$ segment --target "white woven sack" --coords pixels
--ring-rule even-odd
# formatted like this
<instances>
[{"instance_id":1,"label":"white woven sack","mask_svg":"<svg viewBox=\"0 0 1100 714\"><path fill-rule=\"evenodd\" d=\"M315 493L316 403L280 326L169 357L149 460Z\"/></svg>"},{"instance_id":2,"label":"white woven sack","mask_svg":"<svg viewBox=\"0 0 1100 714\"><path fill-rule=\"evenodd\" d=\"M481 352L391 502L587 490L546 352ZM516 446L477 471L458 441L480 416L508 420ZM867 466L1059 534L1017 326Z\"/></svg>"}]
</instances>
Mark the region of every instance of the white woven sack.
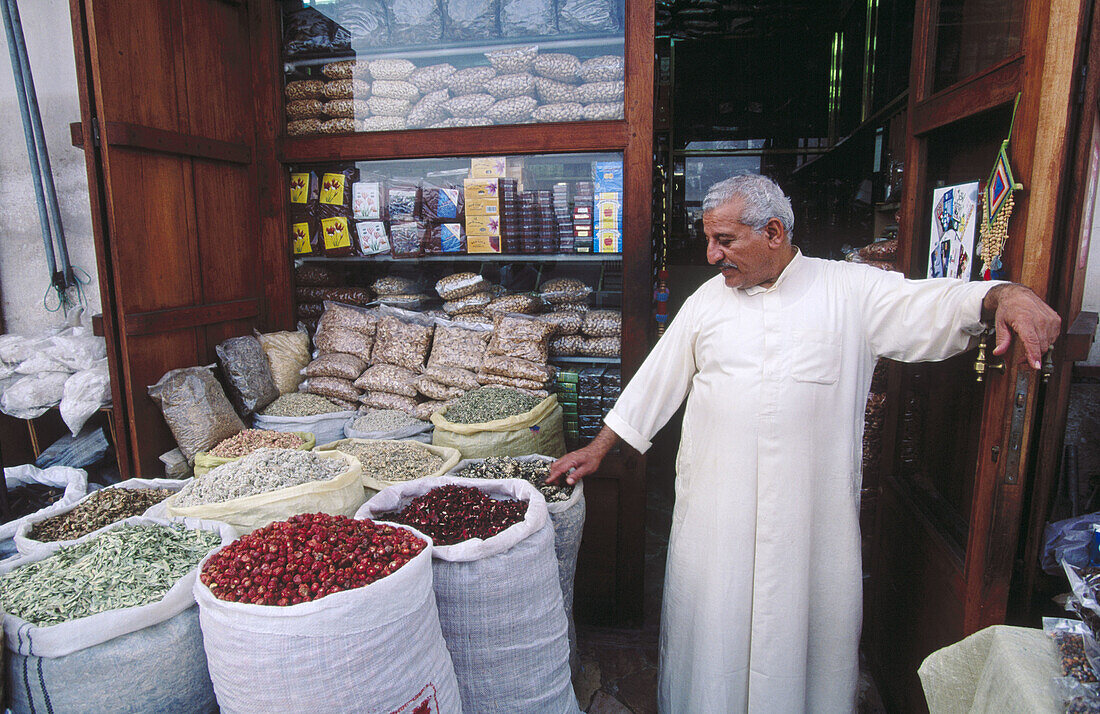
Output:
<instances>
[{"instance_id":1,"label":"white woven sack","mask_svg":"<svg viewBox=\"0 0 1100 714\"><path fill-rule=\"evenodd\" d=\"M4 469L4 477L9 490L25 485L38 484L65 489L62 497L56 502L36 512L0 525L0 559L15 555L17 551L13 538L20 525L29 518L41 517L45 518L61 512L87 495L87 474L85 470L64 466L54 466L43 470L28 464Z\"/></svg>"},{"instance_id":2,"label":"white woven sack","mask_svg":"<svg viewBox=\"0 0 1100 714\"><path fill-rule=\"evenodd\" d=\"M260 429L287 432L308 432L313 434L317 444L324 444L344 437L344 425L348 419L353 417L358 413L352 410L348 410L311 416L293 417L268 416L261 414L255 414L253 421L253 428Z\"/></svg>"},{"instance_id":3,"label":"white woven sack","mask_svg":"<svg viewBox=\"0 0 1100 714\"><path fill-rule=\"evenodd\" d=\"M143 606L104 612L57 625L38 627L10 614L3 615L3 629L8 656L8 681L11 687L11 710L17 713L42 712L212 711L214 707L213 689L208 675L192 590L199 570L195 567L158 601ZM226 524L188 519L182 522L185 527L219 532L224 544L236 538L236 531ZM49 556L52 551L19 558L0 565L0 575ZM170 524L163 520L137 516L113 524Z\"/></svg>"},{"instance_id":4,"label":"white woven sack","mask_svg":"<svg viewBox=\"0 0 1100 714\"><path fill-rule=\"evenodd\" d=\"M35 524L54 515L60 515L73 509L93 494L89 494L75 503L50 515L43 516L35 515L24 519L14 537L16 547L20 555L33 555L39 553L50 553L59 546L70 545L95 535L113 526L110 524L78 539L50 542L42 542L29 537ZM178 492L190 481L164 478L152 479L131 478L102 489L167 489ZM145 511L144 515L163 518L163 502ZM153 513L153 508L160 506L160 514Z\"/></svg>"},{"instance_id":5,"label":"white woven sack","mask_svg":"<svg viewBox=\"0 0 1100 714\"><path fill-rule=\"evenodd\" d=\"M583 480L577 482L569 499L557 502L547 502L547 508L554 531L555 554L557 558L559 582L562 590L564 607L567 616L570 651L570 668L574 673L578 671L580 663L573 612L575 574L586 514L586 503L584 498ZM484 461L484 459L464 459L445 474L454 477L469 466ZM554 458L541 455L513 457L519 461L533 461L554 462Z\"/></svg>"},{"instance_id":6,"label":"white woven sack","mask_svg":"<svg viewBox=\"0 0 1100 714\"><path fill-rule=\"evenodd\" d=\"M364 504L355 517L368 518L403 508L410 500L442 485L473 486L493 497L518 499L530 503L524 520L487 539L472 539L458 544L433 548L435 591L443 633L452 657L465 711L492 714L535 712L542 714L574 714L580 712L570 679L567 626L554 551L554 535L543 496L533 485L519 479L489 480L445 476L412 481L385 489Z\"/></svg>"},{"instance_id":7,"label":"white woven sack","mask_svg":"<svg viewBox=\"0 0 1100 714\"><path fill-rule=\"evenodd\" d=\"M422 425L414 425L400 429L388 431L363 431L355 429L352 425L358 417L358 415L347 420L344 427L343 436L349 438L376 440L412 440L431 445L434 426L431 422L426 422Z\"/></svg>"},{"instance_id":8,"label":"white woven sack","mask_svg":"<svg viewBox=\"0 0 1100 714\"><path fill-rule=\"evenodd\" d=\"M432 589L431 540L418 533L429 545L399 570L367 586L328 595L318 600L282 607L219 601L200 580L194 586L210 673L221 711L226 713L357 712L412 714L413 710L441 714L462 711L453 667L442 634Z\"/></svg>"}]
</instances>

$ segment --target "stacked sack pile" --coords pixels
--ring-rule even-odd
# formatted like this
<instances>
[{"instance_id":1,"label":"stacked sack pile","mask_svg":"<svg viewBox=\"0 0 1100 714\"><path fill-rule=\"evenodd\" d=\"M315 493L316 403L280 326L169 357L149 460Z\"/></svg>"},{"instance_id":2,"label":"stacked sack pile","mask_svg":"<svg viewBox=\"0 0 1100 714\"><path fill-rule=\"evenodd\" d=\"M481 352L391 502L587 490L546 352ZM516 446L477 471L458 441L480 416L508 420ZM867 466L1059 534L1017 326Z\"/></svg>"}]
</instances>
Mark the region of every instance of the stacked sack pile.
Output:
<instances>
[{"instance_id":1,"label":"stacked sack pile","mask_svg":"<svg viewBox=\"0 0 1100 714\"><path fill-rule=\"evenodd\" d=\"M578 279L570 278L558 278L544 282L540 288L540 296L544 302L551 306L551 310L544 315L543 319L554 326L553 338L550 343L549 347L551 356L573 356L581 354L585 339L580 333L588 308L588 298L592 292L591 288Z\"/></svg>"},{"instance_id":2,"label":"stacked sack pile","mask_svg":"<svg viewBox=\"0 0 1100 714\"><path fill-rule=\"evenodd\" d=\"M380 316L374 351L370 360L371 364L355 382L357 387L365 390L359 402L368 408L401 410L412 415L416 412L418 401L414 382L423 368L430 349L435 328L433 317L394 308L383 307L378 309Z\"/></svg>"},{"instance_id":3,"label":"stacked sack pile","mask_svg":"<svg viewBox=\"0 0 1100 714\"><path fill-rule=\"evenodd\" d=\"M486 357L477 375L478 382L483 385L496 385L510 387L530 395L544 398L549 396L548 386L554 380L555 370L547 364L549 356L549 340L555 329L553 325L534 316L508 312L495 316L492 337L489 343Z\"/></svg>"},{"instance_id":4,"label":"stacked sack pile","mask_svg":"<svg viewBox=\"0 0 1100 714\"><path fill-rule=\"evenodd\" d=\"M364 288L342 285L342 279L338 274L321 266L306 264L302 264L295 268L295 275L297 308L296 315L311 331L316 327L318 319L324 311L324 301L334 301L347 304L366 305L370 303L371 297L370 291Z\"/></svg>"},{"instance_id":5,"label":"stacked sack pile","mask_svg":"<svg viewBox=\"0 0 1100 714\"><path fill-rule=\"evenodd\" d=\"M327 302L314 339L317 357L302 371L307 378L300 387L301 391L320 395L349 410L356 410L363 390L356 386L356 382L371 360L378 321L376 311L333 302Z\"/></svg>"},{"instance_id":6,"label":"stacked sack pile","mask_svg":"<svg viewBox=\"0 0 1100 714\"><path fill-rule=\"evenodd\" d=\"M386 275L374 281L371 285L372 290L376 293L377 301L382 304L412 310L419 308L423 301L427 300L428 296L420 292L420 287L418 281L406 277L394 275Z\"/></svg>"}]
</instances>

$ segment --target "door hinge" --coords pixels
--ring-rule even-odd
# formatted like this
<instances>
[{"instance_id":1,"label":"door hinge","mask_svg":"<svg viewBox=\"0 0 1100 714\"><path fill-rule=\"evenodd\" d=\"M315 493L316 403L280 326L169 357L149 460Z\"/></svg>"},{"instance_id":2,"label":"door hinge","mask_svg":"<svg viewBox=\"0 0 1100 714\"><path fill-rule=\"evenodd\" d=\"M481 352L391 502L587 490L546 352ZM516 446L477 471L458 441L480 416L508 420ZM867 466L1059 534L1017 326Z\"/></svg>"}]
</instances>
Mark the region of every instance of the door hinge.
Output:
<instances>
[{"instance_id":1,"label":"door hinge","mask_svg":"<svg viewBox=\"0 0 1100 714\"><path fill-rule=\"evenodd\" d=\"M100 131L97 117L92 117L91 119L92 137L94 146L99 147L100 145Z\"/></svg>"},{"instance_id":2,"label":"door hinge","mask_svg":"<svg viewBox=\"0 0 1100 714\"><path fill-rule=\"evenodd\" d=\"M1029 388L1030 381L1027 373L1020 369L1018 373L1014 392L1007 453L1006 457L1004 482L1008 484L1017 484L1019 477L1024 423L1026 419Z\"/></svg>"}]
</instances>

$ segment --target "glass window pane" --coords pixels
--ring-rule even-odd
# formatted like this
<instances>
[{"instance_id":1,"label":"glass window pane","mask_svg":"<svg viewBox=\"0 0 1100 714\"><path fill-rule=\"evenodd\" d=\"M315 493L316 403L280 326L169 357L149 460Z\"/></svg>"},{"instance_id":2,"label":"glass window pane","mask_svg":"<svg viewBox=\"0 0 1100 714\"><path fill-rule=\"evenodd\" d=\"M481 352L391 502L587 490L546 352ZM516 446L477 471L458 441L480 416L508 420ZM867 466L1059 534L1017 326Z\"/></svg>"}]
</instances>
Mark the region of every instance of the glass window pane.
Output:
<instances>
[{"instance_id":1,"label":"glass window pane","mask_svg":"<svg viewBox=\"0 0 1100 714\"><path fill-rule=\"evenodd\" d=\"M936 28L933 87L933 92L939 91L995 64L1020 50L1023 25L1024 0L941 0Z\"/></svg>"},{"instance_id":2,"label":"glass window pane","mask_svg":"<svg viewBox=\"0 0 1100 714\"><path fill-rule=\"evenodd\" d=\"M289 136L407 129L615 119L622 119L624 100L624 28L625 0L335 0L310 4L295 0L283 0L283 45Z\"/></svg>"}]
</instances>

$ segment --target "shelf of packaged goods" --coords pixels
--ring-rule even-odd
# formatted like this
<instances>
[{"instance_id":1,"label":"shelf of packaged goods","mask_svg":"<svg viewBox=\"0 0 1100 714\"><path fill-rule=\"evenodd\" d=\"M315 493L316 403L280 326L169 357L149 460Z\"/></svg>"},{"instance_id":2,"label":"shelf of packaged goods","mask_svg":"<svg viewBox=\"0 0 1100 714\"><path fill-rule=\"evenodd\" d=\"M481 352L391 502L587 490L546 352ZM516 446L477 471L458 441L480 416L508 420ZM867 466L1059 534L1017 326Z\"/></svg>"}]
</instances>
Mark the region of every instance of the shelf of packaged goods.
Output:
<instances>
[{"instance_id":1,"label":"shelf of packaged goods","mask_svg":"<svg viewBox=\"0 0 1100 714\"><path fill-rule=\"evenodd\" d=\"M420 262L438 263L455 262L493 262L538 263L568 262L577 263L622 263L622 253L577 253L575 254L463 254L431 255L414 258L395 258L391 256L357 256L337 257L311 256L295 258L304 262L347 264L394 263L411 265Z\"/></svg>"},{"instance_id":2,"label":"shelf of packaged goods","mask_svg":"<svg viewBox=\"0 0 1100 714\"><path fill-rule=\"evenodd\" d=\"M391 47L372 47L353 42L351 48L322 53L316 53L284 60L284 68L288 71L350 59L385 59L432 60L431 64L438 62L449 62L458 66L464 63L454 61L458 58L483 56L487 52L521 46L537 46L540 52L574 50L589 54L588 50L602 50L594 54L612 54L623 55L624 39L623 35L578 34L566 36L518 37L500 38L492 42L482 40L441 42L429 45L411 45Z\"/></svg>"},{"instance_id":3,"label":"shelf of packaged goods","mask_svg":"<svg viewBox=\"0 0 1100 714\"><path fill-rule=\"evenodd\" d=\"M618 357L607 357L581 356L553 356L548 359L551 364L571 365L580 364L594 364L619 365L622 359Z\"/></svg>"}]
</instances>

